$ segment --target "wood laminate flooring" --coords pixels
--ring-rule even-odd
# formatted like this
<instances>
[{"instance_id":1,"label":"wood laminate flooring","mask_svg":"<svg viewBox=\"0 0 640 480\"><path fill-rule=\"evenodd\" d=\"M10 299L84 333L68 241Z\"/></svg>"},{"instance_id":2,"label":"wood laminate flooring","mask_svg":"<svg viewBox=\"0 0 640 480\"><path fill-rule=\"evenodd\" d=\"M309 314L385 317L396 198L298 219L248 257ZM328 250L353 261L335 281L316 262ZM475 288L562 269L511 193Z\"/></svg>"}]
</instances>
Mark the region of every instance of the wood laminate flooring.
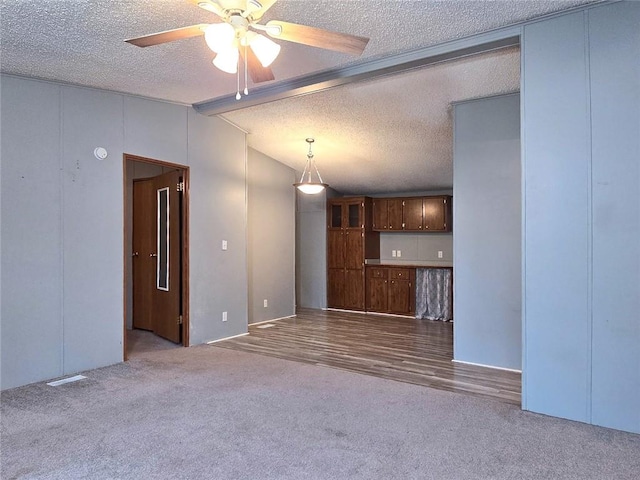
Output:
<instances>
[{"instance_id":1,"label":"wood laminate flooring","mask_svg":"<svg viewBox=\"0 0 640 480\"><path fill-rule=\"evenodd\" d=\"M336 368L429 387L490 398L517 405L521 403L521 373L453 363L453 323L409 318L335 311L299 309L296 316L267 323L250 325L248 335L212 344L217 347L274 356L285 359Z\"/></svg>"}]
</instances>

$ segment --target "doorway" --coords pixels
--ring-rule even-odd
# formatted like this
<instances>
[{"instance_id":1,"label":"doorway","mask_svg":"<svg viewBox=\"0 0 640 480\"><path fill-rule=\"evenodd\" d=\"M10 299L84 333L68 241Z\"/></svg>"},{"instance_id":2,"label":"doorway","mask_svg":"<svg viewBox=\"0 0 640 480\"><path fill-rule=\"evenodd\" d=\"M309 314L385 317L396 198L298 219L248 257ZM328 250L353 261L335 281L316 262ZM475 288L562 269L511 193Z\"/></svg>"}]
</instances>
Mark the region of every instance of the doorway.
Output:
<instances>
[{"instance_id":1,"label":"doorway","mask_svg":"<svg viewBox=\"0 0 640 480\"><path fill-rule=\"evenodd\" d=\"M182 165L126 154L123 159L125 220L124 237L125 246L124 271L124 282L125 296L123 358L127 360L133 348L147 350L170 348L177 345L189 346L188 283L188 200L189 168Z\"/></svg>"}]
</instances>

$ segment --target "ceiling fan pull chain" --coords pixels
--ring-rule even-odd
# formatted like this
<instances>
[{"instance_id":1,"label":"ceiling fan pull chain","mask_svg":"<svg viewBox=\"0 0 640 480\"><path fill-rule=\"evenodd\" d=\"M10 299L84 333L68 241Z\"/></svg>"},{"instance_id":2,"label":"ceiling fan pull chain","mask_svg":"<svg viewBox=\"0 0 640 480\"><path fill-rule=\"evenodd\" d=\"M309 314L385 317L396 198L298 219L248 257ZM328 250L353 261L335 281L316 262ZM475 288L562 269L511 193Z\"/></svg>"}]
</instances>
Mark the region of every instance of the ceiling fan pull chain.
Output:
<instances>
[{"instance_id":1,"label":"ceiling fan pull chain","mask_svg":"<svg viewBox=\"0 0 640 480\"><path fill-rule=\"evenodd\" d=\"M241 99L240 88L240 72L239 68L240 66L240 62L238 58L237 63L237 87L236 100L240 100Z\"/></svg>"},{"instance_id":2,"label":"ceiling fan pull chain","mask_svg":"<svg viewBox=\"0 0 640 480\"><path fill-rule=\"evenodd\" d=\"M245 83L244 94L245 96L248 95L248 71L247 50L247 46L245 43L244 48L244 79Z\"/></svg>"}]
</instances>

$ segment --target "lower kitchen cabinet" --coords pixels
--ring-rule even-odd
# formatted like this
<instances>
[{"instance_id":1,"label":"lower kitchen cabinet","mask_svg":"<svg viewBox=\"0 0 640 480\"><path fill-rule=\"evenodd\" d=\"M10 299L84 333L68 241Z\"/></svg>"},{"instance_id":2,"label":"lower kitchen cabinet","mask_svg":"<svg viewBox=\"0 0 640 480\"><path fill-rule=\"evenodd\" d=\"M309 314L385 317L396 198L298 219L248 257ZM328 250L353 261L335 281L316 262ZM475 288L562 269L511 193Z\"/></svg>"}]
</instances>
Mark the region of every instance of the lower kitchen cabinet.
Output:
<instances>
[{"instance_id":1,"label":"lower kitchen cabinet","mask_svg":"<svg viewBox=\"0 0 640 480\"><path fill-rule=\"evenodd\" d=\"M366 267L366 310L374 312L399 314L404 315L413 315L415 312L415 268L389 267L375 267Z\"/></svg>"}]
</instances>

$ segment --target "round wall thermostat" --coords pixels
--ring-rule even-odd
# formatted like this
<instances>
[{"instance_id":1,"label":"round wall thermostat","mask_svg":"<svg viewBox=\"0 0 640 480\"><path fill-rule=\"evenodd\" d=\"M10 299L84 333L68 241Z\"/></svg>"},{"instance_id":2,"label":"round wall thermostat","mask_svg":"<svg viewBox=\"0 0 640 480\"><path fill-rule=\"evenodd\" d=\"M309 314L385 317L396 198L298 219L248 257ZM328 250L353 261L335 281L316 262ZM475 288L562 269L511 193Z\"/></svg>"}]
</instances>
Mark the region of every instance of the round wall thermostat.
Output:
<instances>
[{"instance_id":1,"label":"round wall thermostat","mask_svg":"<svg viewBox=\"0 0 640 480\"><path fill-rule=\"evenodd\" d=\"M95 148L94 153L95 157L99 160L103 160L108 157L108 153L106 149L102 147L99 147Z\"/></svg>"}]
</instances>

